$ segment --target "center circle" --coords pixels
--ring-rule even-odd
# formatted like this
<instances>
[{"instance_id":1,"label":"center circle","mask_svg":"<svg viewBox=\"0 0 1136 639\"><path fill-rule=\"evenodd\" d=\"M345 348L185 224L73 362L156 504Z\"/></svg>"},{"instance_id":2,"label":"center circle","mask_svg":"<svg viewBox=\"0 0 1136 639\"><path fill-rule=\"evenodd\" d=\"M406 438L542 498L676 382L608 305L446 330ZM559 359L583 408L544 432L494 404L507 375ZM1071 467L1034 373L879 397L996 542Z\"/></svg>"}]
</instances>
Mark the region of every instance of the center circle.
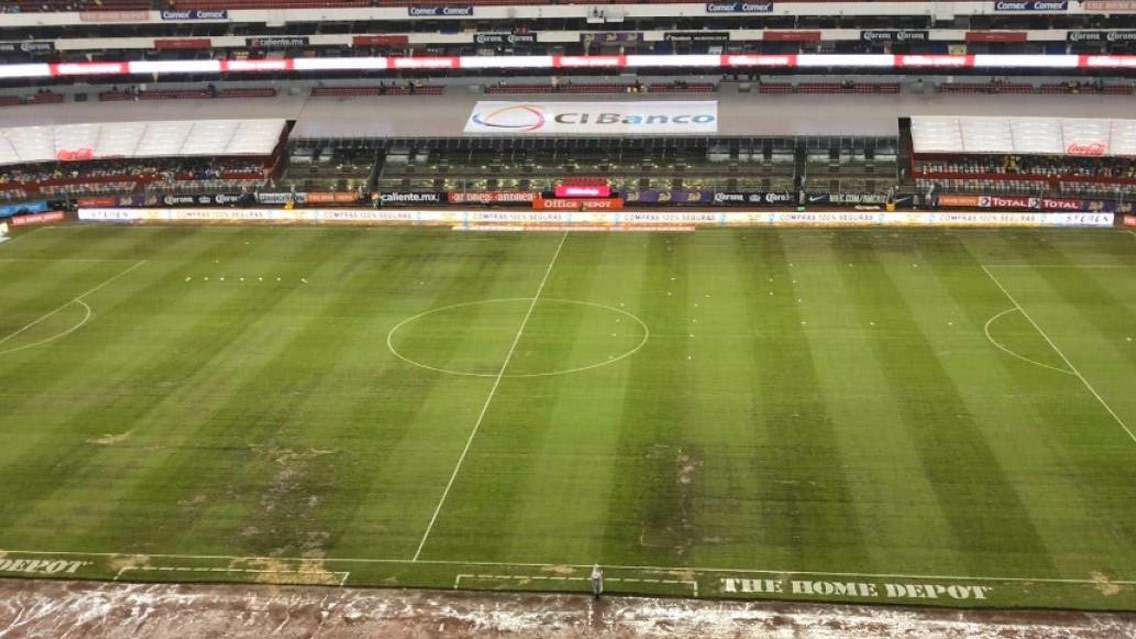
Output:
<instances>
[{"instance_id":1,"label":"center circle","mask_svg":"<svg viewBox=\"0 0 1136 639\"><path fill-rule=\"evenodd\" d=\"M432 309L402 320L387 333L387 345L392 354L409 364L445 374L478 377L497 377L508 357L508 367L503 377L519 378L553 376L585 371L612 364L631 356L646 344L651 331L639 317L621 308L593 302L550 298L500 298L454 304ZM556 357L562 367L542 370L541 357ZM524 322L519 343L516 337Z\"/></svg>"}]
</instances>

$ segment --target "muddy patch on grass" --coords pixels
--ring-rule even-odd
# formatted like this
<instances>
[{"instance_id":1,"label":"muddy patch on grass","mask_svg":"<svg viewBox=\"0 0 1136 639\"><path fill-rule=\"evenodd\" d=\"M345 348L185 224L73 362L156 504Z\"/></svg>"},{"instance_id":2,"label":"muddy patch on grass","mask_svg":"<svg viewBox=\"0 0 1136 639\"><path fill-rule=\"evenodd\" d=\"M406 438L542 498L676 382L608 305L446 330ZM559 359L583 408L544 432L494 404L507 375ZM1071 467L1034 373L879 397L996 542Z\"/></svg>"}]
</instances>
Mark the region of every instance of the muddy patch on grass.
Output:
<instances>
[{"instance_id":1,"label":"muddy patch on grass","mask_svg":"<svg viewBox=\"0 0 1136 639\"><path fill-rule=\"evenodd\" d=\"M105 434L87 439L86 443L99 446L112 446L126 441L132 435L133 430L117 434Z\"/></svg>"},{"instance_id":2,"label":"muddy patch on grass","mask_svg":"<svg viewBox=\"0 0 1136 639\"><path fill-rule=\"evenodd\" d=\"M1035 611L974 611L838 605L610 597L595 602L590 596L462 592L396 589L363 589L276 585L166 585L0 579L0 638L65 637L72 639L262 639L266 637L340 639L761 639L880 639L896 637L926 639L1109 639L1136 636L1136 614Z\"/></svg>"},{"instance_id":3,"label":"muddy patch on grass","mask_svg":"<svg viewBox=\"0 0 1136 639\"><path fill-rule=\"evenodd\" d=\"M1112 596L1121 593L1121 586L1111 582L1107 575L1100 572L1093 572L1091 578L1095 588L1102 594L1106 596Z\"/></svg>"}]
</instances>

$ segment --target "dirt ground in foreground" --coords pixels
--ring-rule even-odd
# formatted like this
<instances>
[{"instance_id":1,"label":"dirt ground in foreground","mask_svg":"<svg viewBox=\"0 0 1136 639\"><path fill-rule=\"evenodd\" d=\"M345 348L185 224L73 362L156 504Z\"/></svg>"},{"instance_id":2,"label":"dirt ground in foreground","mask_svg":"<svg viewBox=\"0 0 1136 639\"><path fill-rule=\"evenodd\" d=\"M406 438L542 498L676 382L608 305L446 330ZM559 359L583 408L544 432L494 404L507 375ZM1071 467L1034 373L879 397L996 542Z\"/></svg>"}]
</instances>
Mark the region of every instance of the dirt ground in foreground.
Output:
<instances>
[{"instance_id":1,"label":"dirt ground in foreground","mask_svg":"<svg viewBox=\"0 0 1136 639\"><path fill-rule=\"evenodd\" d=\"M1136 637L1136 614L1023 611L957 611L890 607L849 606L761 602L754 603L624 597L605 598L597 603L587 596L281 586L164 585L58 581L0 580L0 638L208 638L260 639L265 637L422 639L447 638L601 639L662 638L734 639L821 638L1017 639L1085 638L1115 639Z\"/></svg>"}]
</instances>

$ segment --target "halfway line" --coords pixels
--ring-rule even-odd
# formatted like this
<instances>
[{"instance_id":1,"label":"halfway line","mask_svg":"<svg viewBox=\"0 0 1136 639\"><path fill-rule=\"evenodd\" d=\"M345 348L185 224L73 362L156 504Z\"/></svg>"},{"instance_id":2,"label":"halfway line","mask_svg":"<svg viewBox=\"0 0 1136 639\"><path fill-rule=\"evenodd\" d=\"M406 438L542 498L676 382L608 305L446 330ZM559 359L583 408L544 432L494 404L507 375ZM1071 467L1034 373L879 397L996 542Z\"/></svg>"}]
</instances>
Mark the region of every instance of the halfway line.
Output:
<instances>
[{"instance_id":1,"label":"halfway line","mask_svg":"<svg viewBox=\"0 0 1136 639\"><path fill-rule=\"evenodd\" d=\"M1019 311L1031 324L1050 346L1061 358L1070 371L1076 376L1112 417L1123 429L1134 442L1136 442L1136 436L1080 372L1026 311L984 264L982 269L1012 303L1016 306Z\"/></svg>"},{"instance_id":2,"label":"halfway line","mask_svg":"<svg viewBox=\"0 0 1136 639\"><path fill-rule=\"evenodd\" d=\"M112 282L122 277L148 261L142 260L129 267L69 301L31 322L0 340L1 345L61 311L69 305L82 301L83 298L94 293Z\"/></svg>"},{"instance_id":3,"label":"halfway line","mask_svg":"<svg viewBox=\"0 0 1136 639\"><path fill-rule=\"evenodd\" d=\"M417 561L429 536L454 482L491 403L500 384L534 308L545 286L568 235L566 230L560 240L528 309L519 327L514 339L469 435L464 448L455 466L414 555L411 561Z\"/></svg>"}]
</instances>

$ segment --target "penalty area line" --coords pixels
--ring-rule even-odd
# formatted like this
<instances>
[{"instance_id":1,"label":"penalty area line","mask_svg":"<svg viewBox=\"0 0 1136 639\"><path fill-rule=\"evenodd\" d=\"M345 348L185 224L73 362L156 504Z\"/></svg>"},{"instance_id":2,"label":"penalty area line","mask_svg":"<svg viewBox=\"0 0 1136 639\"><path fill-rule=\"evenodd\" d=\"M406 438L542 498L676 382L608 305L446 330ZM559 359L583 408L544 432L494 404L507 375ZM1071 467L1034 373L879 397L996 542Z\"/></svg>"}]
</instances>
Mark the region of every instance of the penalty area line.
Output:
<instances>
[{"instance_id":1,"label":"penalty area line","mask_svg":"<svg viewBox=\"0 0 1136 639\"><path fill-rule=\"evenodd\" d=\"M1056 344L1009 292L985 265L982 269L990 279L1045 340L1053 350L1063 361L1073 375L1077 377L1108 413L1125 432L1132 441L1136 444L1136 435L1119 416L1066 356Z\"/></svg>"},{"instance_id":2,"label":"penalty area line","mask_svg":"<svg viewBox=\"0 0 1136 639\"><path fill-rule=\"evenodd\" d=\"M569 232L565 231L562 235L531 302L515 335L511 345L477 417L476 421L470 432L464 447L456 463L427 527L413 556L412 561L418 560L436 522L438 516L444 504L484 419L488 409L503 378L526 326L554 267Z\"/></svg>"},{"instance_id":3,"label":"penalty area line","mask_svg":"<svg viewBox=\"0 0 1136 639\"><path fill-rule=\"evenodd\" d=\"M53 310L30 322L14 332L1 339L0 344L1 345L30 329L53 316L72 304L79 303L83 303L83 299L122 277L144 264L148 260L141 260L122 271L72 299ZM89 315L83 322L84 323L89 319Z\"/></svg>"}]
</instances>

